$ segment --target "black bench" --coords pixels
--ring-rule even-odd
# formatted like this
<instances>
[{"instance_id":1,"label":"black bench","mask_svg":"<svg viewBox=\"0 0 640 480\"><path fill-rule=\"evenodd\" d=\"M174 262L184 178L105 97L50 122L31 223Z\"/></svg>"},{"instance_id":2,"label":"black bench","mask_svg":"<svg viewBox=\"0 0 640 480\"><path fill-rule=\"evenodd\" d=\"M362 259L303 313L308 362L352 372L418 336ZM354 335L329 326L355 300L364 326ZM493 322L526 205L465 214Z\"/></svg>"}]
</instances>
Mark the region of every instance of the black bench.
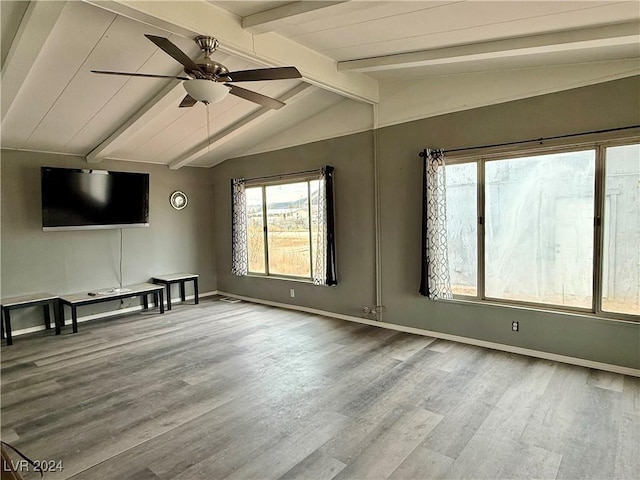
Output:
<instances>
[{"instance_id":1,"label":"black bench","mask_svg":"<svg viewBox=\"0 0 640 480\"><path fill-rule=\"evenodd\" d=\"M142 283L123 287L120 289L114 289L102 290L72 294L60 296L59 300L60 304L60 325L64 327L64 305L70 306L72 317L72 329L73 333L77 333L78 329L77 324L77 307L83 306L121 299L142 296L145 311L149 308L148 295L153 295L155 306L159 308L160 313L164 313L164 286L148 283Z\"/></svg>"},{"instance_id":2,"label":"black bench","mask_svg":"<svg viewBox=\"0 0 640 480\"><path fill-rule=\"evenodd\" d=\"M167 309L171 311L171 294L170 290L171 284L178 283L180 284L180 293L182 302L186 301L185 288L185 282L192 281L194 288L194 296L195 304L199 304L198 281L198 274L180 273L175 274L170 274L168 275L154 276L151 281L156 284L160 284L166 286Z\"/></svg>"},{"instance_id":3,"label":"black bench","mask_svg":"<svg viewBox=\"0 0 640 480\"><path fill-rule=\"evenodd\" d=\"M39 305L43 305L45 324L47 329L51 329L51 305L53 305L55 312L59 296L48 293L37 293L28 295L5 298L1 300L1 306L3 321L0 321L1 338L4 338L6 332L7 345L13 345L12 332L10 315L10 311L14 309L30 307ZM57 315L55 319L56 334L60 332L60 328Z\"/></svg>"}]
</instances>

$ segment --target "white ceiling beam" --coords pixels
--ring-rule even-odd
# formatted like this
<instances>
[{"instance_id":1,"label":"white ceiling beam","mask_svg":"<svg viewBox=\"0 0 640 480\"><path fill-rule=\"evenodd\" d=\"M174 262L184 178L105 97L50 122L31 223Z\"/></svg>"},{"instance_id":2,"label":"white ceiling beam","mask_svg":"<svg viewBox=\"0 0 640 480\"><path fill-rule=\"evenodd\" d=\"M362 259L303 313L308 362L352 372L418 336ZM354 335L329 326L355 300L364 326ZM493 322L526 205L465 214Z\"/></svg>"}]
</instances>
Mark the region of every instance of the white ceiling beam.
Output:
<instances>
[{"instance_id":1,"label":"white ceiling beam","mask_svg":"<svg viewBox=\"0 0 640 480\"><path fill-rule=\"evenodd\" d=\"M638 51L635 55L640 55L640 22L630 22L620 24L524 37L508 39L399 54L338 62L338 70L345 72L349 71L366 72L459 63L520 56L535 55L590 49L625 46L636 46Z\"/></svg>"},{"instance_id":2,"label":"white ceiling beam","mask_svg":"<svg viewBox=\"0 0 640 480\"><path fill-rule=\"evenodd\" d=\"M273 116L278 111L286 109L286 106L279 110L273 110L265 107L261 107L257 110L221 131L214 135L209 139L201 143L193 149L169 164L169 168L175 170L194 162L201 157L205 155L211 150L227 142ZM279 100L290 105L310 94L314 91L309 84L303 82L298 85L281 96Z\"/></svg>"},{"instance_id":3,"label":"white ceiling beam","mask_svg":"<svg viewBox=\"0 0 640 480\"><path fill-rule=\"evenodd\" d=\"M130 118L115 131L105 140L85 156L88 163L98 163L105 159L131 137L136 132L163 111L168 108L175 107L180 100L186 93L180 81L173 80L157 94Z\"/></svg>"},{"instance_id":4,"label":"white ceiling beam","mask_svg":"<svg viewBox=\"0 0 640 480\"><path fill-rule=\"evenodd\" d=\"M242 28L241 19L212 4L202 0L185 1L84 0L107 10L191 39L197 35L210 35L216 37L220 43L219 50L248 60L263 66L294 66L299 69L305 81L312 84L350 98L372 104L378 103L379 98L377 80L357 72L338 72L335 61L311 49L272 32L257 36Z\"/></svg>"},{"instance_id":5,"label":"white ceiling beam","mask_svg":"<svg viewBox=\"0 0 640 480\"><path fill-rule=\"evenodd\" d=\"M242 27L252 33L256 34L260 34L276 30L281 26L285 24L294 22L298 23L302 21L306 18L311 18L314 13L321 9L325 10L331 7L345 3L347 1L297 1L275 8L247 16L242 19Z\"/></svg>"},{"instance_id":6,"label":"white ceiling beam","mask_svg":"<svg viewBox=\"0 0 640 480\"><path fill-rule=\"evenodd\" d=\"M1 116L5 118L18 94L25 80L47 40L66 4L65 0L51 2L30 2L27 8L8 52L0 74L2 83Z\"/></svg>"}]
</instances>

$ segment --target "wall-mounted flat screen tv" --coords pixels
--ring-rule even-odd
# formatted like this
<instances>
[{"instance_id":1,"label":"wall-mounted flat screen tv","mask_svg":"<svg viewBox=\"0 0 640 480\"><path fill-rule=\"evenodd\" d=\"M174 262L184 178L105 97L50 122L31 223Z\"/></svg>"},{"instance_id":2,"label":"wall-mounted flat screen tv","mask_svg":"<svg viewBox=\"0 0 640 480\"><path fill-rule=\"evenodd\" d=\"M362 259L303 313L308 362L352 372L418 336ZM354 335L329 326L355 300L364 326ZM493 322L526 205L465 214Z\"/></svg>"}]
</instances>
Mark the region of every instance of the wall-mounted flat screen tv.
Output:
<instances>
[{"instance_id":1,"label":"wall-mounted flat screen tv","mask_svg":"<svg viewBox=\"0 0 640 480\"><path fill-rule=\"evenodd\" d=\"M107 171L103 170L41 167L42 217L43 230L100 229L145 226L149 226L149 174L141 173Z\"/></svg>"}]
</instances>

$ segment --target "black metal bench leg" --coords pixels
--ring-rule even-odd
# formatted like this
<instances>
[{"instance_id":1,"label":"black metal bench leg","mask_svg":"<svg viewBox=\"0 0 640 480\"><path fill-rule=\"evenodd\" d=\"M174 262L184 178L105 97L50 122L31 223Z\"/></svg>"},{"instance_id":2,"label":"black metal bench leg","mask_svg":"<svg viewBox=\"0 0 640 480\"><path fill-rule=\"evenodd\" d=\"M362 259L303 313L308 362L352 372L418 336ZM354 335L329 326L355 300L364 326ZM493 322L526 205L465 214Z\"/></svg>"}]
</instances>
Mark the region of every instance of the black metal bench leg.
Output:
<instances>
[{"instance_id":1,"label":"black metal bench leg","mask_svg":"<svg viewBox=\"0 0 640 480\"><path fill-rule=\"evenodd\" d=\"M199 295L198 282L198 278L194 278L193 280L194 288L195 305L199 304Z\"/></svg>"},{"instance_id":2,"label":"black metal bench leg","mask_svg":"<svg viewBox=\"0 0 640 480\"><path fill-rule=\"evenodd\" d=\"M6 336L7 341L7 345L12 345L13 341L12 340L12 335L11 326L10 313L9 309L4 309L5 334Z\"/></svg>"},{"instance_id":3,"label":"black metal bench leg","mask_svg":"<svg viewBox=\"0 0 640 480\"><path fill-rule=\"evenodd\" d=\"M184 303L186 300L185 285L185 281L183 280L179 282L180 288L181 301Z\"/></svg>"},{"instance_id":4,"label":"black metal bench leg","mask_svg":"<svg viewBox=\"0 0 640 480\"><path fill-rule=\"evenodd\" d=\"M64 305L60 300L59 302L59 310L60 314L59 321L61 327L64 327L66 324L65 316Z\"/></svg>"},{"instance_id":5,"label":"black metal bench leg","mask_svg":"<svg viewBox=\"0 0 640 480\"><path fill-rule=\"evenodd\" d=\"M46 303L43 307L44 313L45 327L47 330L51 329L51 318L50 303Z\"/></svg>"},{"instance_id":6,"label":"black metal bench leg","mask_svg":"<svg viewBox=\"0 0 640 480\"><path fill-rule=\"evenodd\" d=\"M77 333L78 331L77 318L77 309L75 305L71 305L72 321L72 331L73 333Z\"/></svg>"},{"instance_id":7,"label":"black metal bench leg","mask_svg":"<svg viewBox=\"0 0 640 480\"><path fill-rule=\"evenodd\" d=\"M63 307L62 303L58 300L54 301L55 321L55 334L60 336L61 332L61 327L64 323L64 314Z\"/></svg>"},{"instance_id":8,"label":"black metal bench leg","mask_svg":"<svg viewBox=\"0 0 640 480\"><path fill-rule=\"evenodd\" d=\"M163 314L164 312L164 296L163 289L157 291L157 297L159 300L159 305L160 313Z\"/></svg>"},{"instance_id":9,"label":"black metal bench leg","mask_svg":"<svg viewBox=\"0 0 640 480\"><path fill-rule=\"evenodd\" d=\"M166 296L167 306L167 310L171 310L172 309L171 298L171 283L167 283L166 286Z\"/></svg>"},{"instance_id":10,"label":"black metal bench leg","mask_svg":"<svg viewBox=\"0 0 640 480\"><path fill-rule=\"evenodd\" d=\"M4 310L3 308L0 317L0 339L4 339L5 338L4 329Z\"/></svg>"},{"instance_id":11,"label":"black metal bench leg","mask_svg":"<svg viewBox=\"0 0 640 480\"><path fill-rule=\"evenodd\" d=\"M148 310L149 306L147 293L142 295L143 299L143 308L144 310Z\"/></svg>"}]
</instances>

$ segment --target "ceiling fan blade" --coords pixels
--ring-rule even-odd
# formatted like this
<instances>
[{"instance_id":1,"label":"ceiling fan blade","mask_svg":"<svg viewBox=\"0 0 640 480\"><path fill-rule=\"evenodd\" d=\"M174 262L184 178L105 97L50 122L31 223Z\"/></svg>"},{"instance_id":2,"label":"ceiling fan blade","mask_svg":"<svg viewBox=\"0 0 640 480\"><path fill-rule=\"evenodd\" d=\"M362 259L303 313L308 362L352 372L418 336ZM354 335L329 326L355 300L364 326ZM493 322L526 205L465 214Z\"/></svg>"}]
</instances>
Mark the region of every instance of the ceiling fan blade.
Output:
<instances>
[{"instance_id":1,"label":"ceiling fan blade","mask_svg":"<svg viewBox=\"0 0 640 480\"><path fill-rule=\"evenodd\" d=\"M186 77L155 74L135 73L119 72L107 71L91 70L92 73L105 74L113 75L130 76L141 77L158 78L162 78L184 80L189 80L192 78Z\"/></svg>"},{"instance_id":2,"label":"ceiling fan blade","mask_svg":"<svg viewBox=\"0 0 640 480\"><path fill-rule=\"evenodd\" d=\"M145 34L146 39L147 38L169 55L184 66L188 72L195 71L203 73L199 66L188 56L167 38L148 34Z\"/></svg>"},{"instance_id":3,"label":"ceiling fan blade","mask_svg":"<svg viewBox=\"0 0 640 480\"><path fill-rule=\"evenodd\" d=\"M194 106L197 102L197 100L187 94L183 99L180 104L179 107L190 107Z\"/></svg>"},{"instance_id":4,"label":"ceiling fan blade","mask_svg":"<svg viewBox=\"0 0 640 480\"><path fill-rule=\"evenodd\" d=\"M230 94L234 95L261 105L267 108L274 109L278 109L284 106L285 103L267 96L230 84L224 84L228 87L230 87Z\"/></svg>"},{"instance_id":5,"label":"ceiling fan blade","mask_svg":"<svg viewBox=\"0 0 640 480\"><path fill-rule=\"evenodd\" d=\"M240 82L249 81L276 80L283 79L301 78L302 77L299 71L294 67L275 67L273 68L269 68L246 70L242 71L230 72L222 78L226 81Z\"/></svg>"}]
</instances>

